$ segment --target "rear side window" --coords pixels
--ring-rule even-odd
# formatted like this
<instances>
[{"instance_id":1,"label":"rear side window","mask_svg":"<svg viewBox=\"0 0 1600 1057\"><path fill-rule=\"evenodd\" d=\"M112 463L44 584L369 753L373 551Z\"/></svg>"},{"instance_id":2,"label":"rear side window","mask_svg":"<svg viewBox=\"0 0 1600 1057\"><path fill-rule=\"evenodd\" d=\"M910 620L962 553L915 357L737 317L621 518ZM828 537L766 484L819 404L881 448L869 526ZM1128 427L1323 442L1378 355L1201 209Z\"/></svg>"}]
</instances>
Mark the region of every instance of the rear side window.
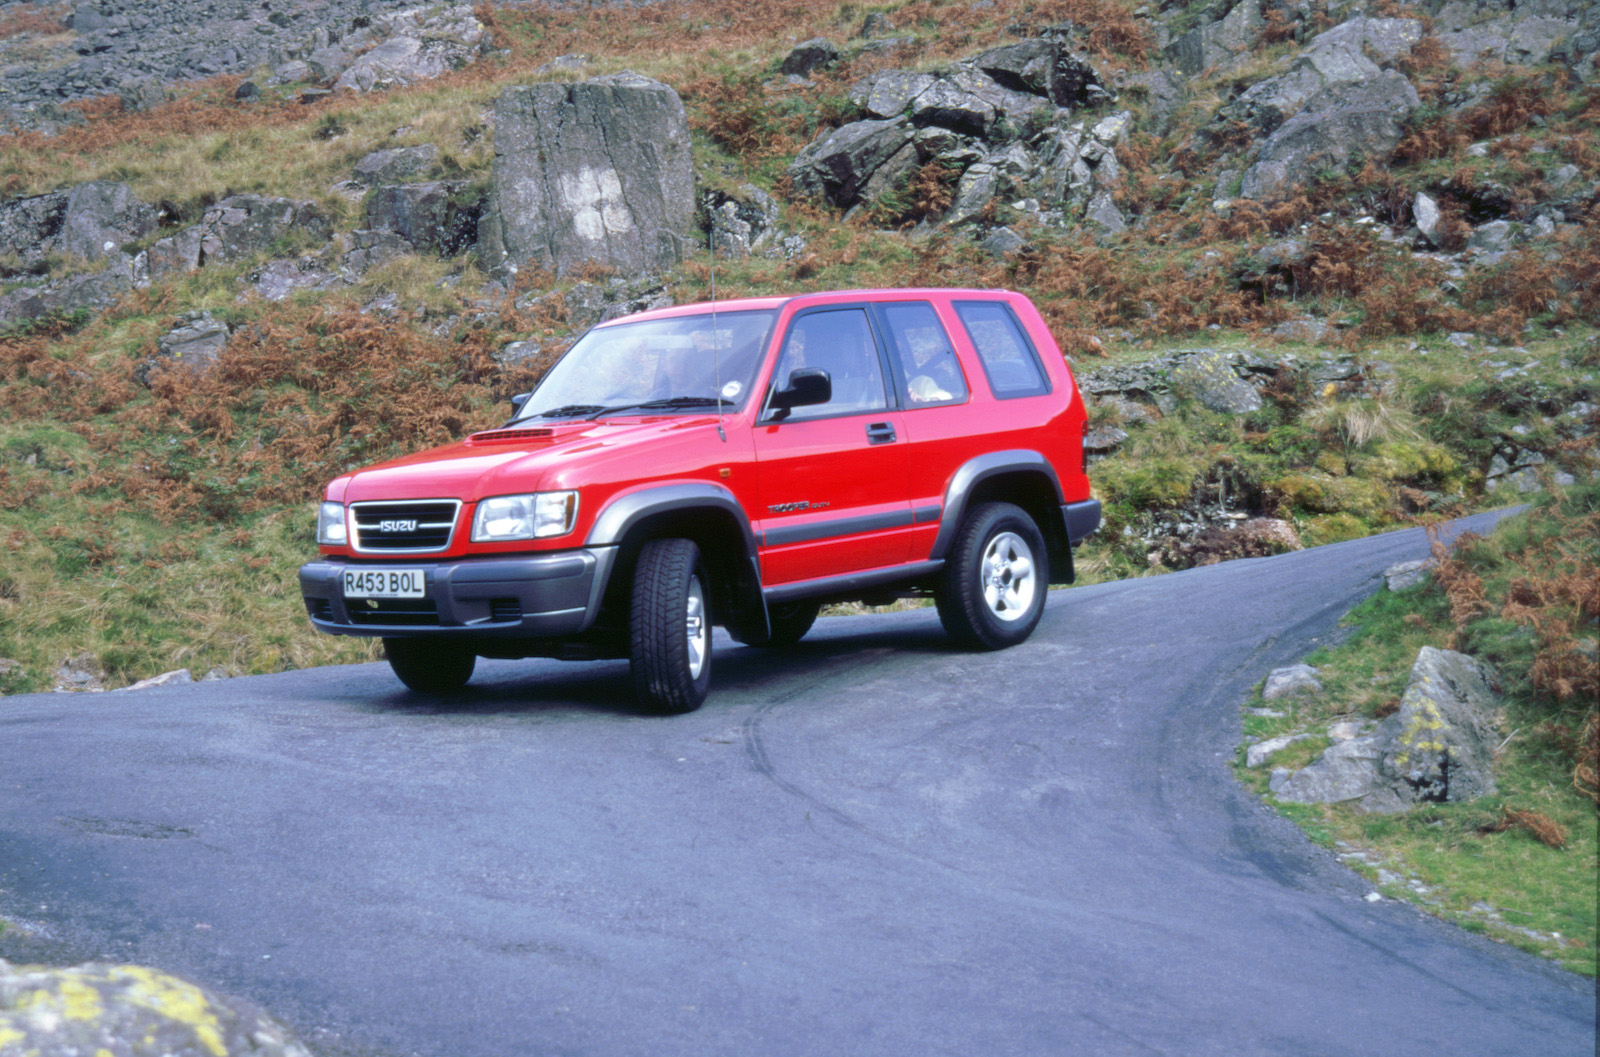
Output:
<instances>
[{"instance_id":1,"label":"rear side window","mask_svg":"<svg viewBox=\"0 0 1600 1057\"><path fill-rule=\"evenodd\" d=\"M954 306L982 363L992 391L997 398L1004 399L1043 394L1050 391L1049 383L1035 350L1008 306L999 302L957 302Z\"/></svg>"},{"instance_id":2,"label":"rear side window","mask_svg":"<svg viewBox=\"0 0 1600 1057\"><path fill-rule=\"evenodd\" d=\"M966 401L968 394L966 382L946 332L932 306L925 302L883 303L879 308L892 349L902 407L918 407Z\"/></svg>"}]
</instances>

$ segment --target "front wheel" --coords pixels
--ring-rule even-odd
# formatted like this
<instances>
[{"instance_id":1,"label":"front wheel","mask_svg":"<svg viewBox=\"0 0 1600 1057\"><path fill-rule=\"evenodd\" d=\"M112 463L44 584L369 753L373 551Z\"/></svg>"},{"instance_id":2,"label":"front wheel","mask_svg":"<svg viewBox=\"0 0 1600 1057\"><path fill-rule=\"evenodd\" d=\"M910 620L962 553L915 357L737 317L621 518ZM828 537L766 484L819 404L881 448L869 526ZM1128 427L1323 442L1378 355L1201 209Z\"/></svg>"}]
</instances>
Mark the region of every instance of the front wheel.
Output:
<instances>
[{"instance_id":1,"label":"front wheel","mask_svg":"<svg viewBox=\"0 0 1600 1057\"><path fill-rule=\"evenodd\" d=\"M697 545L688 539L671 538L647 542L640 551L632 593L630 616L630 662L636 701L644 710L666 714L686 713L697 709L707 697L711 678L712 640L706 577Z\"/></svg>"},{"instance_id":2,"label":"front wheel","mask_svg":"<svg viewBox=\"0 0 1600 1057\"><path fill-rule=\"evenodd\" d=\"M386 657L395 675L411 690L422 693L442 693L458 689L466 684L475 669L476 655L453 645L423 639L383 638Z\"/></svg>"},{"instance_id":3,"label":"front wheel","mask_svg":"<svg viewBox=\"0 0 1600 1057\"><path fill-rule=\"evenodd\" d=\"M1042 616L1049 580L1048 556L1042 534L1028 513L1014 504L995 502L980 505L965 518L935 591L936 608L947 633L963 647L986 650L1004 649L1028 639Z\"/></svg>"}]
</instances>

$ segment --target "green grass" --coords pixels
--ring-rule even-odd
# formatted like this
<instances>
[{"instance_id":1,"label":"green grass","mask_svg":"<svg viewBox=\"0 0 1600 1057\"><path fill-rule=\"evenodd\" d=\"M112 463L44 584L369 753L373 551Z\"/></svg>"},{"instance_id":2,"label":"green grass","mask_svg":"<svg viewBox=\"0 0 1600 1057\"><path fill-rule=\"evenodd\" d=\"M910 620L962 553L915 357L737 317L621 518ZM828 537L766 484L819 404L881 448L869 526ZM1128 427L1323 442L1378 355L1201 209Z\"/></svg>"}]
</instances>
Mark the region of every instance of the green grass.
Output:
<instances>
[{"instance_id":1,"label":"green grass","mask_svg":"<svg viewBox=\"0 0 1600 1057\"><path fill-rule=\"evenodd\" d=\"M1370 861L1346 860L1376 884L1381 869L1399 878L1377 887L1387 896L1410 900L1438 916L1555 960L1576 973L1597 975L1596 877L1600 870L1600 837L1595 804L1574 786L1573 738L1595 706L1591 700L1560 699L1530 676L1540 649L1532 634L1492 608L1464 622L1458 647L1495 665L1506 697L1494 794L1468 802L1421 805L1404 814L1367 814L1343 805L1276 804L1318 843L1348 856L1359 851ZM1247 704L1284 713L1275 717L1245 712L1243 728L1248 743L1300 730L1319 734L1337 720L1373 721L1397 705L1417 652L1423 645L1446 646L1455 626L1447 593L1432 583L1406 592L1380 591L1346 618L1351 631L1339 645L1319 650L1306 659L1320 670L1324 692L1264 703L1258 697ZM1570 489L1564 502L1546 500L1534 515L1508 519L1496 533L1456 552L1482 576L1489 599L1504 598L1542 570L1553 583L1575 572L1544 556L1549 546L1592 563L1600 544L1585 518L1600 508L1600 486ZM1242 783L1270 799L1267 787L1271 768L1303 768L1318 756L1328 740L1319 737L1295 744L1258 769L1247 769L1242 747L1235 768ZM1565 833L1565 847L1552 847L1523 827L1504 825L1509 812L1537 813ZM1543 611L1546 618L1561 616L1557 607ZM1595 567L1573 566L1581 577Z\"/></svg>"}]
</instances>

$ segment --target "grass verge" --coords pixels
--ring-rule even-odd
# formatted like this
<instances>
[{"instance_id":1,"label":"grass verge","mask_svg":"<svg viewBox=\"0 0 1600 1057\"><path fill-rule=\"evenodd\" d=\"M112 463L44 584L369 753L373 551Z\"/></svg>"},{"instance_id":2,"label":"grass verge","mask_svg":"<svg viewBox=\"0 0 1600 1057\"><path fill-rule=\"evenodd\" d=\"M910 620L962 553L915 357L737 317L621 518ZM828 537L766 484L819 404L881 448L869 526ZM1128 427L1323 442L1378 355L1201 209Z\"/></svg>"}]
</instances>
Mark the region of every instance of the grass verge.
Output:
<instances>
[{"instance_id":1,"label":"grass verge","mask_svg":"<svg viewBox=\"0 0 1600 1057\"><path fill-rule=\"evenodd\" d=\"M1247 767L1242 749L1235 767L1239 778L1392 898L1406 899L1443 918L1556 961L1576 973L1597 975L1596 879L1600 866L1596 763L1600 756L1600 714L1596 705L1596 621L1600 614L1600 485L1587 484L1541 500L1529 513L1505 521L1490 537L1466 537L1450 552L1436 546L1437 567L1429 583L1403 592L1382 591L1352 612L1348 639L1307 658L1319 671L1324 692L1268 702L1249 701L1243 728L1248 743L1292 733L1311 734L1256 768ZM1343 804L1277 804L1268 793L1269 770L1309 765L1329 743L1321 733L1336 722L1374 722L1397 708L1412 662L1422 645L1459 649L1495 665L1505 697L1494 794L1466 802L1422 805L1404 814L1369 814Z\"/></svg>"}]
</instances>

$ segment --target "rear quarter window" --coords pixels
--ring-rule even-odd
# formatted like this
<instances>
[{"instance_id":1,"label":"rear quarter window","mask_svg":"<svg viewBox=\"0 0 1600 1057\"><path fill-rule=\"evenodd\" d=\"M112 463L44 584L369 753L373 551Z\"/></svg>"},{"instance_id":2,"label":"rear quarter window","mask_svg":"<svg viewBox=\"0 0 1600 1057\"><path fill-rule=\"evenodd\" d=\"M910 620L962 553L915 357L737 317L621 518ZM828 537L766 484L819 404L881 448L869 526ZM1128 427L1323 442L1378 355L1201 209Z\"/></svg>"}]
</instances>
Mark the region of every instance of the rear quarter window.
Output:
<instances>
[{"instance_id":1,"label":"rear quarter window","mask_svg":"<svg viewBox=\"0 0 1600 1057\"><path fill-rule=\"evenodd\" d=\"M955 302L954 308L978 355L995 398L1006 399L1050 393L1049 381L1031 341L1008 306L1000 302L969 302Z\"/></svg>"}]
</instances>

